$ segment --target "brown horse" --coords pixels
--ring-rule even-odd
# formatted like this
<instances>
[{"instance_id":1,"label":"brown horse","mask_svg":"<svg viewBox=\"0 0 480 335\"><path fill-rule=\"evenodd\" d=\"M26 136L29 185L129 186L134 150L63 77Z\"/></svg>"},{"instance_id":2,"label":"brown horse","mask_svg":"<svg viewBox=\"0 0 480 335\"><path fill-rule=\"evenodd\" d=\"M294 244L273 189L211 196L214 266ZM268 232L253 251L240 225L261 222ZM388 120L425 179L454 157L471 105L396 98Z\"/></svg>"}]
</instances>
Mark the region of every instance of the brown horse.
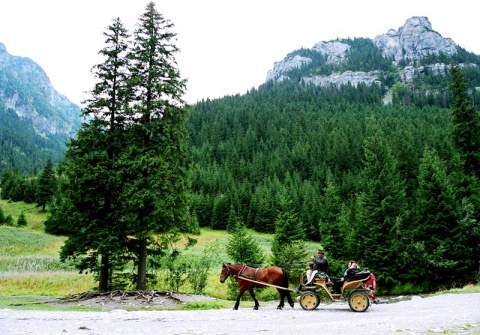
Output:
<instances>
[{"instance_id":1,"label":"brown horse","mask_svg":"<svg viewBox=\"0 0 480 335\"><path fill-rule=\"evenodd\" d=\"M277 307L277 309L283 309L285 297L287 297L289 305L293 308L295 306L288 290L281 289L281 287L288 288L288 274L284 269L273 266L262 268L255 268L249 267L243 264L235 264L227 263L222 265L222 270L220 276L220 282L223 283L230 275L236 279L239 285L239 290L236 302L233 309L237 310L239 306L240 300L245 291L249 292L255 303L254 310L258 310L259 304L258 300L256 299L254 289L257 288L263 288L269 286L257 282L263 282L276 286L275 287L280 295L280 303ZM249 281L254 280L255 282Z\"/></svg>"}]
</instances>

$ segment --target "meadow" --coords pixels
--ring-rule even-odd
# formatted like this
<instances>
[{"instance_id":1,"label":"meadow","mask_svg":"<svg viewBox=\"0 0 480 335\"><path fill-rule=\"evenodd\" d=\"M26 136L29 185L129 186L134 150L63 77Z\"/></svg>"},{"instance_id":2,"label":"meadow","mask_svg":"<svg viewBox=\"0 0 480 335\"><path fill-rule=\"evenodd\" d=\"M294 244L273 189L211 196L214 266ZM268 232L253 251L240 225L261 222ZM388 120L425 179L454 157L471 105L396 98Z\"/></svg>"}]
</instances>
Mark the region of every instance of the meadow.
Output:
<instances>
[{"instance_id":1,"label":"meadow","mask_svg":"<svg viewBox=\"0 0 480 335\"><path fill-rule=\"evenodd\" d=\"M12 215L15 222L22 211L25 215L28 226L19 228L18 227L0 226L0 297L50 296L54 297L65 296L95 290L97 285L91 274L80 274L70 262L61 262L59 258L59 251L66 238L43 233L43 223L47 217L47 213L43 213L32 204L26 204L22 202L11 202L4 200L0 200L0 206L6 215ZM192 247L184 249L182 243L178 245L183 257L201 257L208 248L214 248L212 263L204 293L209 296L226 300L228 293L227 285L219 283L219 276L222 262L231 261L225 251L225 246L228 242L230 235L225 231L202 228L200 234L193 236L198 242ZM269 255L273 236L268 234L262 234L251 231L251 233L263 248L266 255ZM157 283L153 289L160 290L170 290L163 271L159 271L157 277ZM186 282L179 286L179 291L192 294L190 285ZM315 242L307 243L308 250L314 251L318 246ZM266 292L267 297L275 294Z\"/></svg>"}]
</instances>

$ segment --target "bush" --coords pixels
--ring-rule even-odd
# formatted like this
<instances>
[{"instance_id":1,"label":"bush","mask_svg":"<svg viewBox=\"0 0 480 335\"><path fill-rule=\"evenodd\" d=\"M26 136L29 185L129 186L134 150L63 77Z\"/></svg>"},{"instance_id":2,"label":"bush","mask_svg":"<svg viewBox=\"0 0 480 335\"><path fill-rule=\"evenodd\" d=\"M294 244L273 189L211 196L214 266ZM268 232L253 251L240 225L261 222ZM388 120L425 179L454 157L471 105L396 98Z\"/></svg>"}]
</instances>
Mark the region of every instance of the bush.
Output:
<instances>
[{"instance_id":1,"label":"bush","mask_svg":"<svg viewBox=\"0 0 480 335\"><path fill-rule=\"evenodd\" d=\"M209 272L215 260L215 255L219 247L218 242L213 242L211 245L207 246L203 252L202 256L198 258L193 258L187 271L188 275L188 281L190 284L194 293L197 294L203 294L207 285L207 281Z\"/></svg>"},{"instance_id":2,"label":"bush","mask_svg":"<svg viewBox=\"0 0 480 335\"><path fill-rule=\"evenodd\" d=\"M170 256L165 259L164 264L166 268L166 273L165 282L170 290L174 292L178 292L180 287L187 282L191 266L184 257Z\"/></svg>"}]
</instances>

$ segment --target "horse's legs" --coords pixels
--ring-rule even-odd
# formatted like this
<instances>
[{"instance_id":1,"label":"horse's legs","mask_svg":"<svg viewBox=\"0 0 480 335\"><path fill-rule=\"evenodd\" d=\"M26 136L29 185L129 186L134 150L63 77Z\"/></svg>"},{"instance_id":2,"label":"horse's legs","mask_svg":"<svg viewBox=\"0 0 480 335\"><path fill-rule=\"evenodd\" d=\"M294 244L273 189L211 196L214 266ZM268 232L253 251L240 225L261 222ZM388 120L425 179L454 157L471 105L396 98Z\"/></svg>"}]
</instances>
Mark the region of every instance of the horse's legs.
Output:
<instances>
[{"instance_id":1,"label":"horse's legs","mask_svg":"<svg viewBox=\"0 0 480 335\"><path fill-rule=\"evenodd\" d=\"M285 293L287 297L289 305L293 308L294 308L294 302L291 296L289 291L285 291Z\"/></svg>"},{"instance_id":2,"label":"horse's legs","mask_svg":"<svg viewBox=\"0 0 480 335\"><path fill-rule=\"evenodd\" d=\"M279 292L280 296L280 302L278 306L277 305L277 309L283 309L284 305L284 302L286 291L278 289L276 290Z\"/></svg>"},{"instance_id":3,"label":"horse's legs","mask_svg":"<svg viewBox=\"0 0 480 335\"><path fill-rule=\"evenodd\" d=\"M259 303L255 296L255 293L253 289L249 289L248 291L250 294L255 303L254 310L258 310L259 306Z\"/></svg>"},{"instance_id":4,"label":"horse's legs","mask_svg":"<svg viewBox=\"0 0 480 335\"><path fill-rule=\"evenodd\" d=\"M239 310L238 309L240 303L240 300L243 295L245 291L245 289L241 288L240 287L239 293L238 293L236 302L233 309L235 310Z\"/></svg>"}]
</instances>

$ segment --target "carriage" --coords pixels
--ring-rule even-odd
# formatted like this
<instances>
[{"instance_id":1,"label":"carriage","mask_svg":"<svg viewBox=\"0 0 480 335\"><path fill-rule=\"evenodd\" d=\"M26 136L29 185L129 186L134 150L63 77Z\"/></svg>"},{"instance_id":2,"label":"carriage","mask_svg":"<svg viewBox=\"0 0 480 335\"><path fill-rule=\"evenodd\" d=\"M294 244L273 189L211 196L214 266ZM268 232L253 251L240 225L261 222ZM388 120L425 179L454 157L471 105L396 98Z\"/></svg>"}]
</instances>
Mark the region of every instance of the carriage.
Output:
<instances>
[{"instance_id":1,"label":"carriage","mask_svg":"<svg viewBox=\"0 0 480 335\"><path fill-rule=\"evenodd\" d=\"M269 287L273 287L277 289L281 298L280 303L277 308L283 309L285 297L292 308L294 306L290 296L292 292L298 294L298 300L301 306L305 310L315 310L319 305L322 296L326 297L332 301L348 302L350 309L355 312L363 312L367 310L371 304L372 291L364 287L364 283L367 282L370 276L370 272L361 272L343 282L340 293L332 293L332 288L333 284L323 272L317 273L311 285L307 286L300 285L297 289L292 289L288 287L288 274L282 269L274 266L265 268L254 268L241 264L235 264L227 263L222 265L222 271L220 275L220 282L224 282L230 275L236 279L239 284L239 291L234 309L238 309L241 298L244 292L248 291L252 297L255 303L254 309L259 309L259 304L255 296L255 288ZM300 283L304 282L301 276Z\"/></svg>"},{"instance_id":2,"label":"carriage","mask_svg":"<svg viewBox=\"0 0 480 335\"><path fill-rule=\"evenodd\" d=\"M298 300L301 306L305 310L314 310L320 305L321 296L334 302L347 302L351 310L355 312L364 312L368 309L372 302L373 291L364 287L364 283L370 278L370 274L367 272L361 272L357 274L351 279L344 281L339 293L332 293L332 288L333 284L325 273L319 272L315 277L310 286L302 287L301 284L297 292L299 293ZM300 282L303 282L302 277Z\"/></svg>"}]
</instances>

